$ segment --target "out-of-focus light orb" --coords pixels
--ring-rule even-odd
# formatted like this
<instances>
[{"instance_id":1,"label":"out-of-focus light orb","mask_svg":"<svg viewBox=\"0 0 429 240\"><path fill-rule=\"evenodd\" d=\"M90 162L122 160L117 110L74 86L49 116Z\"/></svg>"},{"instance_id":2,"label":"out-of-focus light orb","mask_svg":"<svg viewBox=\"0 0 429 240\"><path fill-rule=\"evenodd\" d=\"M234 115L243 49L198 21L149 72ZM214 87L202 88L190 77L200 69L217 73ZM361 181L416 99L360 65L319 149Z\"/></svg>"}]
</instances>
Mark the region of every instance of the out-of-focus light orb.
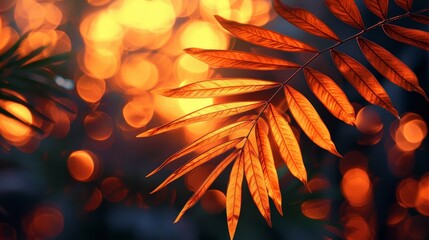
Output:
<instances>
[{"instance_id":1,"label":"out-of-focus light orb","mask_svg":"<svg viewBox=\"0 0 429 240\"><path fill-rule=\"evenodd\" d=\"M58 7L51 3L40 3L34 0L21 0L16 2L14 14L15 21L18 27L24 32L37 29L40 30L52 30L58 27L61 22L62 18L62 12Z\"/></svg>"},{"instance_id":2,"label":"out-of-focus light orb","mask_svg":"<svg viewBox=\"0 0 429 240\"><path fill-rule=\"evenodd\" d=\"M2 53L6 51L9 47L17 41L19 37L18 33L11 27L9 26L3 26L3 28L0 28L0 33L2 37L0 39L0 53Z\"/></svg>"},{"instance_id":3,"label":"out-of-focus light orb","mask_svg":"<svg viewBox=\"0 0 429 240\"><path fill-rule=\"evenodd\" d=\"M419 213L425 216L429 216L429 174L426 174L420 181L418 185L418 190L416 198L416 208Z\"/></svg>"},{"instance_id":4,"label":"out-of-focus light orb","mask_svg":"<svg viewBox=\"0 0 429 240\"><path fill-rule=\"evenodd\" d=\"M106 89L106 85L104 80L103 79L95 78L85 75L84 75L77 80L76 89L78 94L81 98L87 102L91 103L95 103L100 101L104 94Z\"/></svg>"},{"instance_id":5,"label":"out-of-focus light orb","mask_svg":"<svg viewBox=\"0 0 429 240\"><path fill-rule=\"evenodd\" d=\"M218 190L208 190L202 197L200 201L203 209L207 212L211 214L214 214L222 212L225 208L226 202L226 198L224 193Z\"/></svg>"},{"instance_id":6,"label":"out-of-focus light orb","mask_svg":"<svg viewBox=\"0 0 429 240\"><path fill-rule=\"evenodd\" d=\"M351 206L358 207L362 207L368 204L371 200L371 196L372 190L371 183L367 174L365 171L359 168L354 168L349 170L344 174L343 179L341 183L341 188L344 196L348 201Z\"/></svg>"},{"instance_id":7,"label":"out-of-focus light orb","mask_svg":"<svg viewBox=\"0 0 429 240\"><path fill-rule=\"evenodd\" d=\"M331 200L325 199L318 199L316 200L308 200L302 203L301 206L301 210L304 215L309 218L314 219L320 220L322 219L326 219L329 215L331 207Z\"/></svg>"},{"instance_id":8,"label":"out-of-focus light orb","mask_svg":"<svg viewBox=\"0 0 429 240\"><path fill-rule=\"evenodd\" d=\"M228 46L228 36L223 32L214 24L206 21L195 20L187 23L178 30L181 32L180 36L180 40L181 48L188 48L192 47L196 48L213 49L226 49Z\"/></svg>"},{"instance_id":9,"label":"out-of-focus light orb","mask_svg":"<svg viewBox=\"0 0 429 240\"><path fill-rule=\"evenodd\" d=\"M120 80L125 90L131 90L133 89L141 91L142 90L149 90L155 86L159 78L159 74L157 66L150 61L143 55L133 55L125 60L122 65L119 72Z\"/></svg>"},{"instance_id":10,"label":"out-of-focus light orb","mask_svg":"<svg viewBox=\"0 0 429 240\"><path fill-rule=\"evenodd\" d=\"M108 42L117 40L122 38L123 34L124 34L124 30L121 24L117 23L116 18L115 20L115 15L108 13L110 12L102 11L96 13L92 15L88 15L80 24L80 31L83 38L91 41L98 42Z\"/></svg>"},{"instance_id":11,"label":"out-of-focus light orb","mask_svg":"<svg viewBox=\"0 0 429 240\"><path fill-rule=\"evenodd\" d=\"M84 208L85 211L92 211L98 208L102 202L102 195L101 191L97 188L95 188L85 205Z\"/></svg>"},{"instance_id":12,"label":"out-of-focus light orb","mask_svg":"<svg viewBox=\"0 0 429 240\"><path fill-rule=\"evenodd\" d=\"M412 113L408 113L403 116L399 122L399 126L396 128L396 132L394 134L394 139L399 149L406 152L413 151L420 147L421 144L427 134L427 126L425 122L419 115Z\"/></svg>"},{"instance_id":13,"label":"out-of-focus light orb","mask_svg":"<svg viewBox=\"0 0 429 240\"><path fill-rule=\"evenodd\" d=\"M128 190L120 179L116 177L109 177L105 179L104 179L102 183L101 184L101 190L103 197L107 200L111 202L119 202L123 200L128 196L129 190Z\"/></svg>"},{"instance_id":14,"label":"out-of-focus light orb","mask_svg":"<svg viewBox=\"0 0 429 240\"><path fill-rule=\"evenodd\" d=\"M120 57L118 53L114 51L111 51L107 49L86 49L84 56L84 70L86 74L96 78L107 79L115 75L119 68L120 64Z\"/></svg>"},{"instance_id":15,"label":"out-of-focus light orb","mask_svg":"<svg viewBox=\"0 0 429 240\"><path fill-rule=\"evenodd\" d=\"M345 235L345 239L356 240L368 240L373 239L372 236L370 227L365 219L358 215L352 215L347 221L344 226L345 230L344 235Z\"/></svg>"},{"instance_id":16,"label":"out-of-focus light orb","mask_svg":"<svg viewBox=\"0 0 429 240\"><path fill-rule=\"evenodd\" d=\"M418 191L418 184L419 184L417 180L410 178L406 178L408 179L403 179L399 184L396 191L396 197L399 205L405 208L412 208L415 206L416 198Z\"/></svg>"},{"instance_id":17,"label":"out-of-focus light orb","mask_svg":"<svg viewBox=\"0 0 429 240\"><path fill-rule=\"evenodd\" d=\"M85 182L92 180L92 178L95 172L96 166L96 159L94 159L95 155L87 151L83 150L79 150L74 152L69 156L67 163L68 169L70 174L74 179L78 181Z\"/></svg>"},{"instance_id":18,"label":"out-of-focus light orb","mask_svg":"<svg viewBox=\"0 0 429 240\"><path fill-rule=\"evenodd\" d=\"M54 208L50 207L39 207L35 212L33 216L32 221L27 232L37 239L51 239L56 237L61 234L64 228L64 219L62 213L58 210Z\"/></svg>"},{"instance_id":19,"label":"out-of-focus light orb","mask_svg":"<svg viewBox=\"0 0 429 240\"><path fill-rule=\"evenodd\" d=\"M403 132L405 139L411 143L421 143L424 138L426 137L427 131L427 127L425 122L421 120L417 119L408 122L404 124L403 128Z\"/></svg>"},{"instance_id":20,"label":"out-of-focus light orb","mask_svg":"<svg viewBox=\"0 0 429 240\"><path fill-rule=\"evenodd\" d=\"M359 131L360 130L362 133L367 134L373 134L377 133L383 129L383 123L382 123L379 115L372 107L368 106L366 106L359 110L356 117L356 125Z\"/></svg>"},{"instance_id":21,"label":"out-of-focus light orb","mask_svg":"<svg viewBox=\"0 0 429 240\"><path fill-rule=\"evenodd\" d=\"M207 77L208 73L209 67L207 64L200 61L187 54L182 54L176 61L175 74L178 80L179 79L184 80L188 79L196 80L200 79L201 80Z\"/></svg>"},{"instance_id":22,"label":"out-of-focus light orb","mask_svg":"<svg viewBox=\"0 0 429 240\"><path fill-rule=\"evenodd\" d=\"M102 141L106 140L112 135L113 129L113 121L110 116L103 112L99 111L94 111L86 116L84 120L84 126L87 134L93 139L98 141Z\"/></svg>"},{"instance_id":23,"label":"out-of-focus light orb","mask_svg":"<svg viewBox=\"0 0 429 240\"><path fill-rule=\"evenodd\" d=\"M133 99L126 104L123 108L123 116L127 124L134 128L139 128L143 127L152 119L154 111L153 105L152 101L148 102L146 97L139 97Z\"/></svg>"},{"instance_id":24,"label":"out-of-focus light orb","mask_svg":"<svg viewBox=\"0 0 429 240\"><path fill-rule=\"evenodd\" d=\"M32 131L30 127L14 119L8 117L0 113L0 134L7 140L13 143L18 146L25 144L28 140ZM20 104L13 102L7 101L1 103L2 107L7 111L29 124L33 124L33 117L31 113L28 108Z\"/></svg>"},{"instance_id":25,"label":"out-of-focus light orb","mask_svg":"<svg viewBox=\"0 0 429 240\"><path fill-rule=\"evenodd\" d=\"M172 5L169 0L123 0L119 1L111 6L111 11L115 16L114 18L120 23L130 28L135 28L150 31L156 33L162 33L167 31L172 28L175 22L176 18L176 14Z\"/></svg>"}]
</instances>

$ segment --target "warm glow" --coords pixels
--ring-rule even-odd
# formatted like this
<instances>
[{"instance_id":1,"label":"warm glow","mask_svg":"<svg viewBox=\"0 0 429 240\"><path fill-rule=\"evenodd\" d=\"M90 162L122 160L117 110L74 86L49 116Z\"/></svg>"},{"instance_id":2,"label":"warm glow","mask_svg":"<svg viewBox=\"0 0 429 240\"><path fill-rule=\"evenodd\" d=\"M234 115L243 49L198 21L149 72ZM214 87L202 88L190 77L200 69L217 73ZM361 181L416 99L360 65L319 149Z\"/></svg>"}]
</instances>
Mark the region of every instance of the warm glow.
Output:
<instances>
[{"instance_id":1,"label":"warm glow","mask_svg":"<svg viewBox=\"0 0 429 240\"><path fill-rule=\"evenodd\" d=\"M367 205L371 199L372 190L371 183L367 174L365 171L359 168L354 168L349 170L345 173L341 184L341 188L345 198L346 198L351 205L357 207L361 207Z\"/></svg>"},{"instance_id":2,"label":"warm glow","mask_svg":"<svg viewBox=\"0 0 429 240\"><path fill-rule=\"evenodd\" d=\"M101 190L103 197L107 200L111 202L119 202L123 200L128 196L129 190L128 190L120 179L116 177L109 177L105 179L104 179L102 183L101 184Z\"/></svg>"},{"instance_id":3,"label":"warm glow","mask_svg":"<svg viewBox=\"0 0 429 240\"><path fill-rule=\"evenodd\" d=\"M411 208L415 206L416 197L418 190L418 181L414 179L410 178L408 178L401 181L397 188L396 195L398 203L403 207L407 208Z\"/></svg>"},{"instance_id":4,"label":"warm glow","mask_svg":"<svg viewBox=\"0 0 429 240\"><path fill-rule=\"evenodd\" d=\"M92 178L94 174L96 166L96 160L93 154L87 151L81 150L72 153L69 157L67 162L68 168L70 174L75 180L84 182L92 180Z\"/></svg>"},{"instance_id":5,"label":"warm glow","mask_svg":"<svg viewBox=\"0 0 429 240\"><path fill-rule=\"evenodd\" d=\"M208 165L204 165L196 168L185 176L185 184L186 186L189 190L194 192L198 190L201 185L213 170L213 167Z\"/></svg>"},{"instance_id":6,"label":"warm glow","mask_svg":"<svg viewBox=\"0 0 429 240\"><path fill-rule=\"evenodd\" d=\"M115 15L114 18L120 23L130 28L135 28L143 30L147 30L156 33L160 33L168 31L174 24L176 19L175 12L173 7L170 1L166 0L155 0L151 1L145 0L123 0L119 1L111 7L111 12Z\"/></svg>"},{"instance_id":7,"label":"warm glow","mask_svg":"<svg viewBox=\"0 0 429 240\"><path fill-rule=\"evenodd\" d=\"M76 84L76 88L77 92L82 99L90 103L94 103L98 102L102 98L104 94L106 89L106 85L104 80L102 79L90 77L86 75L84 75L78 79Z\"/></svg>"},{"instance_id":8,"label":"warm glow","mask_svg":"<svg viewBox=\"0 0 429 240\"><path fill-rule=\"evenodd\" d=\"M29 140L31 132L32 131L30 127L14 119L8 117L0 113L0 133L4 138L18 146L22 145ZM30 111L24 106L20 104L7 101L9 102L4 102L0 103L3 108L7 111L29 124L33 124L33 117Z\"/></svg>"},{"instance_id":9,"label":"warm glow","mask_svg":"<svg viewBox=\"0 0 429 240\"><path fill-rule=\"evenodd\" d=\"M135 89L138 90L149 90L155 86L159 78L159 74L157 66L147 59L146 59L144 55L133 55L125 60L122 65L119 74L121 83L125 86L122 87L127 90Z\"/></svg>"},{"instance_id":10,"label":"warm glow","mask_svg":"<svg viewBox=\"0 0 429 240\"><path fill-rule=\"evenodd\" d=\"M379 115L372 107L368 106L359 110L356 117L356 125L357 127L362 133L367 134L374 134L380 132L383 128L383 123L382 123Z\"/></svg>"},{"instance_id":11,"label":"warm glow","mask_svg":"<svg viewBox=\"0 0 429 240\"><path fill-rule=\"evenodd\" d=\"M427 173L420 181L418 185L418 191L416 199L416 208L419 213L425 216L429 216L429 176Z\"/></svg>"},{"instance_id":12,"label":"warm glow","mask_svg":"<svg viewBox=\"0 0 429 240\"><path fill-rule=\"evenodd\" d=\"M152 119L154 111L152 100L148 101L148 98L142 97L138 97L128 102L123 108L122 113L125 120L127 124L134 128L140 128L144 126Z\"/></svg>"},{"instance_id":13,"label":"warm glow","mask_svg":"<svg viewBox=\"0 0 429 240\"><path fill-rule=\"evenodd\" d=\"M361 217L357 215L354 215L350 218L349 218L345 224L345 231L344 236L345 234L345 239L356 240L368 240L372 239L370 227L369 227L367 222Z\"/></svg>"},{"instance_id":14,"label":"warm glow","mask_svg":"<svg viewBox=\"0 0 429 240\"><path fill-rule=\"evenodd\" d=\"M115 21L115 16L106 12L100 12L102 13L87 16L82 22L80 27L80 31L83 37L86 39L97 42L105 42L114 41L119 39L123 36L124 32L123 27Z\"/></svg>"},{"instance_id":15,"label":"warm glow","mask_svg":"<svg viewBox=\"0 0 429 240\"><path fill-rule=\"evenodd\" d=\"M102 141L107 139L112 135L113 129L113 121L110 116L103 112L99 111L94 111L86 116L84 120L84 124L86 132L91 138L98 141Z\"/></svg>"},{"instance_id":16,"label":"warm glow","mask_svg":"<svg viewBox=\"0 0 429 240\"><path fill-rule=\"evenodd\" d=\"M84 210L87 211L92 211L97 209L100 205L102 201L102 196L101 191L97 188L95 188L93 192L87 201L84 207Z\"/></svg>"},{"instance_id":17,"label":"warm glow","mask_svg":"<svg viewBox=\"0 0 429 240\"><path fill-rule=\"evenodd\" d=\"M420 116L416 114L412 113L408 113L403 116L399 122L399 126L397 128L395 133L394 138L398 147L403 151L407 152L416 150L421 144L427 134L427 128L426 124Z\"/></svg>"},{"instance_id":18,"label":"warm glow","mask_svg":"<svg viewBox=\"0 0 429 240\"><path fill-rule=\"evenodd\" d=\"M226 202L226 198L224 193L218 190L208 190L203 196L200 201L201 201L202 208L207 212L211 214L214 214L222 212L225 208Z\"/></svg>"},{"instance_id":19,"label":"warm glow","mask_svg":"<svg viewBox=\"0 0 429 240\"><path fill-rule=\"evenodd\" d=\"M187 48L194 47L208 49L226 49L228 45L228 38L226 34L220 31L220 29L215 25L209 22L201 21L193 21L188 23L181 28L181 33L180 38L181 48Z\"/></svg>"},{"instance_id":20,"label":"warm glow","mask_svg":"<svg viewBox=\"0 0 429 240\"><path fill-rule=\"evenodd\" d=\"M301 210L304 215L309 218L314 219L318 219L318 220L322 219L326 219L329 215L331 207L330 204L331 204L331 200L323 199L319 199L321 200L308 200L301 204Z\"/></svg>"},{"instance_id":21,"label":"warm glow","mask_svg":"<svg viewBox=\"0 0 429 240\"><path fill-rule=\"evenodd\" d=\"M118 53L105 49L94 49L91 51L85 51L83 64L84 62L83 70L89 75L96 78L106 79L112 77L118 71L120 64L120 59Z\"/></svg>"},{"instance_id":22,"label":"warm glow","mask_svg":"<svg viewBox=\"0 0 429 240\"><path fill-rule=\"evenodd\" d=\"M27 231L29 235L37 239L49 239L57 237L58 235L62 233L64 226L64 219L62 213L58 210L54 208L50 207L38 207L32 217L31 222Z\"/></svg>"}]
</instances>

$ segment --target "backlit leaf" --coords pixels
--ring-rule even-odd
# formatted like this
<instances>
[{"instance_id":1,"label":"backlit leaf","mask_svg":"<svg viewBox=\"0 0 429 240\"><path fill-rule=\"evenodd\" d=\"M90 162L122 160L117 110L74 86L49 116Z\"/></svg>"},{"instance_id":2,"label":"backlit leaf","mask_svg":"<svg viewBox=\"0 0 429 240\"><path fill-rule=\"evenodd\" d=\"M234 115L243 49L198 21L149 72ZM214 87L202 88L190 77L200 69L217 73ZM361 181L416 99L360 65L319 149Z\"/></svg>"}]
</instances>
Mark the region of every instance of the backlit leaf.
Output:
<instances>
[{"instance_id":1,"label":"backlit leaf","mask_svg":"<svg viewBox=\"0 0 429 240\"><path fill-rule=\"evenodd\" d=\"M353 107L345 94L337 84L328 76L314 69L310 68L305 68L304 73L307 83L312 91L315 95L322 103L334 116L348 124L352 125L355 124L355 112Z\"/></svg>"},{"instance_id":2,"label":"backlit leaf","mask_svg":"<svg viewBox=\"0 0 429 240\"><path fill-rule=\"evenodd\" d=\"M329 131L316 111L312 105L306 97L290 86L285 85L284 89L286 98L290 111L294 118L301 128L312 141L316 144L322 148L327 150L337 156L342 157L337 151L335 145L332 141Z\"/></svg>"},{"instance_id":3,"label":"backlit leaf","mask_svg":"<svg viewBox=\"0 0 429 240\"><path fill-rule=\"evenodd\" d=\"M284 4L279 0L274 0L274 8L276 12L286 20L295 26L305 31L317 36L329 39L336 41L339 41L339 37L324 23L320 19L310 12L304 9L291 7Z\"/></svg>"},{"instance_id":4,"label":"backlit leaf","mask_svg":"<svg viewBox=\"0 0 429 240\"><path fill-rule=\"evenodd\" d=\"M283 35L274 31L268 30L257 26L246 24L239 23L234 21L230 21L216 15L215 17L220 24L227 30L237 37L245 41L261 46L274 49L290 52L303 52L301 51L317 52L316 49L298 40L288 36Z\"/></svg>"},{"instance_id":5,"label":"backlit leaf","mask_svg":"<svg viewBox=\"0 0 429 240\"><path fill-rule=\"evenodd\" d=\"M224 153L233 148L240 142L245 138L237 138L218 145L212 148L192 159L175 171L162 183L155 189L151 193L151 194L156 192L170 183L199 166L209 161L219 155Z\"/></svg>"},{"instance_id":6,"label":"backlit leaf","mask_svg":"<svg viewBox=\"0 0 429 240\"><path fill-rule=\"evenodd\" d=\"M288 123L280 113L276 110L272 104L269 104L265 112L271 132L271 134L278 148L280 154L282 158L292 175L297 178L307 186L307 173L303 161L302 156L299 145L297 141L293 132Z\"/></svg>"},{"instance_id":7,"label":"backlit leaf","mask_svg":"<svg viewBox=\"0 0 429 240\"><path fill-rule=\"evenodd\" d=\"M362 38L358 38L358 42L361 49L366 58L374 68L378 70L383 76L395 84L399 86L408 91L416 91L427 99L428 99L423 89L420 87L417 76L415 74L407 65L397 58L387 50L379 45L369 40Z\"/></svg>"},{"instance_id":8,"label":"backlit leaf","mask_svg":"<svg viewBox=\"0 0 429 240\"><path fill-rule=\"evenodd\" d=\"M168 164L187 154L217 141L217 140L229 135L247 126L252 121L242 121L228 125L216 130L209 133L196 140L187 146L175 153L166 160L158 167L146 176L147 177L151 176L159 171Z\"/></svg>"},{"instance_id":9,"label":"backlit leaf","mask_svg":"<svg viewBox=\"0 0 429 240\"><path fill-rule=\"evenodd\" d=\"M231 240L234 237L241 209L242 185L244 174L244 167L243 150L238 157L233 166L230 174L226 197L226 208L227 222L230 238Z\"/></svg>"},{"instance_id":10,"label":"backlit leaf","mask_svg":"<svg viewBox=\"0 0 429 240\"><path fill-rule=\"evenodd\" d=\"M338 18L345 23L356 28L360 29L364 29L365 27L361 15L357 6L354 0L326 0L326 4L331 12Z\"/></svg>"},{"instance_id":11,"label":"backlit leaf","mask_svg":"<svg viewBox=\"0 0 429 240\"><path fill-rule=\"evenodd\" d=\"M233 68L255 70L277 70L294 68L298 68L300 66L295 63L280 59L266 56L258 54L238 51L232 50L207 50L195 48L189 48L184 50L187 53L191 55L201 61L215 68Z\"/></svg>"},{"instance_id":12,"label":"backlit leaf","mask_svg":"<svg viewBox=\"0 0 429 240\"><path fill-rule=\"evenodd\" d=\"M272 226L268 195L263 172L260 162L256 155L255 150L251 142L252 141L247 141L244 146L243 153L244 158L244 162L245 174L249 189L254 202L261 214L264 218L270 227Z\"/></svg>"},{"instance_id":13,"label":"backlit leaf","mask_svg":"<svg viewBox=\"0 0 429 240\"><path fill-rule=\"evenodd\" d=\"M279 213L283 216L282 205L282 198L277 173L271 147L268 136L268 134L258 122L255 129L256 141L258 149L259 157L261 164L265 180L266 186L268 191L268 195L270 196L274 203Z\"/></svg>"},{"instance_id":14,"label":"backlit leaf","mask_svg":"<svg viewBox=\"0 0 429 240\"><path fill-rule=\"evenodd\" d=\"M393 106L391 102L390 98L384 89L371 72L365 67L357 61L351 57L341 52L334 50L331 51L332 58L335 64L341 73L349 82L360 94L364 99L373 104L378 105L386 109L392 113L396 117L398 116L398 112Z\"/></svg>"},{"instance_id":15,"label":"backlit leaf","mask_svg":"<svg viewBox=\"0 0 429 240\"><path fill-rule=\"evenodd\" d=\"M400 26L389 24L384 24L383 27L384 32L391 38L397 41L407 44L412 45L425 50L429 52L429 32L424 31L415 29L405 28Z\"/></svg>"},{"instance_id":16,"label":"backlit leaf","mask_svg":"<svg viewBox=\"0 0 429 240\"><path fill-rule=\"evenodd\" d=\"M388 9L389 0L364 0L364 4L366 5L369 10L381 19L387 19Z\"/></svg>"},{"instance_id":17,"label":"backlit leaf","mask_svg":"<svg viewBox=\"0 0 429 240\"><path fill-rule=\"evenodd\" d=\"M236 150L227 157L220 163L217 166L209 175L200 187L191 197L187 202L181 211L178 215L174 222L175 223L179 221L185 212L197 203L198 201L205 193L211 185L223 171L230 163L236 159L238 154L238 150Z\"/></svg>"},{"instance_id":18,"label":"backlit leaf","mask_svg":"<svg viewBox=\"0 0 429 240\"><path fill-rule=\"evenodd\" d=\"M420 23L429 25L429 16L420 14L412 14L410 18L415 21Z\"/></svg>"},{"instance_id":19,"label":"backlit leaf","mask_svg":"<svg viewBox=\"0 0 429 240\"><path fill-rule=\"evenodd\" d=\"M199 98L216 97L234 95L253 92L259 91L276 87L281 83L269 81L256 79L244 78L233 78L231 79L214 79L197 82L186 85L178 88L172 89L158 89L152 92L168 97L187 98Z\"/></svg>"},{"instance_id":20,"label":"backlit leaf","mask_svg":"<svg viewBox=\"0 0 429 240\"><path fill-rule=\"evenodd\" d=\"M153 128L146 131L138 135L137 137L145 137L154 135L182 127L191 124L198 122L204 121L231 116L245 112L259 107L263 105L263 102L253 101L246 101L244 102L238 102L218 104L208 106L188 114L184 116L162 126Z\"/></svg>"},{"instance_id":21,"label":"backlit leaf","mask_svg":"<svg viewBox=\"0 0 429 240\"><path fill-rule=\"evenodd\" d=\"M413 0L395 0L396 4L402 8L406 11L410 11L412 6Z\"/></svg>"}]
</instances>

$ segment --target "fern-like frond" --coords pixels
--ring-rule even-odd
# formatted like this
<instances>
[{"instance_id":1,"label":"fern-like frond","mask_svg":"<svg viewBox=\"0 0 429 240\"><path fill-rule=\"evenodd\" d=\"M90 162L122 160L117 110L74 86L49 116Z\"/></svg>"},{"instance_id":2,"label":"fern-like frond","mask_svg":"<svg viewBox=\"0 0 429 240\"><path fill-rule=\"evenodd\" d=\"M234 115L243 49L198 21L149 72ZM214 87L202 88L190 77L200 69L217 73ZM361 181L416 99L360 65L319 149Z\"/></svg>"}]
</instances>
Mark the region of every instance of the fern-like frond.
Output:
<instances>
[{"instance_id":1,"label":"fern-like frond","mask_svg":"<svg viewBox=\"0 0 429 240\"><path fill-rule=\"evenodd\" d=\"M64 53L47 57L41 57L40 55L48 46L42 46L33 50L25 55L18 53L22 43L27 37L28 33L21 36L15 43L0 55L0 100L16 103L25 107L35 116L44 121L53 122L46 114L38 110L29 100L36 98L41 98L53 102L58 106L69 112L75 112L71 109L54 98L57 96L62 97L67 97L67 93L62 89L56 86L54 82L54 76L50 75L46 75L46 68L53 64L56 64L65 60L69 57L70 53ZM22 119L18 116L4 108L4 106L0 106L0 113L25 125L26 125L39 134L43 134L43 130L29 122ZM17 95L30 99L25 100Z\"/></svg>"},{"instance_id":2,"label":"fern-like frond","mask_svg":"<svg viewBox=\"0 0 429 240\"><path fill-rule=\"evenodd\" d=\"M314 53L306 62L300 64L283 59L258 54L232 50L221 50L189 48L184 51L214 68L234 68L250 70L294 70L280 82L274 82L262 79L231 78L227 79L210 79L173 89L161 89L153 92L166 96L193 98L232 96L246 94L239 97L246 97L252 93L274 88L273 93L264 100L248 102L242 100L235 102L222 99L222 103L211 105L188 114L163 126L153 128L141 133L138 137L150 136L202 121L228 117L230 121L220 124L218 129L204 135L175 153L147 176L154 174L168 164L196 150L203 150L203 153L190 160L172 174L153 191L155 192L195 168L218 156L235 148L212 172L203 184L188 201L176 219L177 222L188 209L196 203L220 174L229 164L233 163L226 192L226 211L228 228L230 237L234 237L241 210L242 182L245 177L254 202L264 219L271 225L271 215L269 201L271 197L279 213L282 214L282 197L272 150L276 150L292 175L302 182L307 188L307 171L299 144L284 113L273 105L274 100L283 92L287 108L303 132L317 145L340 157L327 127L310 101L299 91L292 86L291 81L303 72L308 86L314 94L333 116L350 125L355 125L355 111L346 95L333 77L325 74L313 64L316 59L329 52L335 66L341 74L357 91L368 102L385 108L397 118L399 114L393 105L389 96L369 68L345 52L340 52L337 48L345 43L356 41L366 59L379 73L400 87L408 91L415 91L427 98L414 72L399 59L378 43L366 39L363 35L374 29L382 28L389 37L397 41L429 51L429 32L397 26L394 22L404 18L409 18L428 25L427 9L411 12L413 0L395 0L396 4L405 10L405 14L389 17L389 0L363 0L366 7L382 20L366 28L356 3L352 0L325 0L328 9L340 20L360 31L347 38L340 39L333 30L320 19L305 9L288 6L279 0L274 0L274 8L281 17L301 30L322 38L335 41L330 47L319 50L308 44L286 35L262 28L225 19L219 16L214 16L222 27L238 38L255 45L277 50L295 53L307 52ZM239 129L248 133L234 139L230 139ZM243 118L237 122L237 115L250 112L247 119Z\"/></svg>"}]
</instances>

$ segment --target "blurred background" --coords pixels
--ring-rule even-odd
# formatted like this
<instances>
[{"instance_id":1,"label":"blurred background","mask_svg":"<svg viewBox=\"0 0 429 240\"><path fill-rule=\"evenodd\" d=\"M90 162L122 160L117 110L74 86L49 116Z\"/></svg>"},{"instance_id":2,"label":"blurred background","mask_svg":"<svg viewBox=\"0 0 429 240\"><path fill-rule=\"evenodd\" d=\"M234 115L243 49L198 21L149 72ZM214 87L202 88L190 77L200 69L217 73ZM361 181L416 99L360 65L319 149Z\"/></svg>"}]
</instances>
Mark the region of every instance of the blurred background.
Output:
<instances>
[{"instance_id":1,"label":"blurred background","mask_svg":"<svg viewBox=\"0 0 429 240\"><path fill-rule=\"evenodd\" d=\"M261 48L236 39L222 29L212 16L217 14L227 19L260 26L292 36L320 49L328 47L334 43L311 36L276 16L269 0L0 0L0 52L5 52L24 32L30 32L18 51L24 55L43 45L50 45L40 54L44 57L71 51L73 56L62 64L52 66L53 82L67 94L60 100L74 112L67 112L48 101L36 102L38 108L43 109L55 123L48 126L39 123L26 106L6 101L0 102L3 107L29 122L42 127L46 132L42 135L34 133L29 127L0 114L0 132L3 148L0 152L0 239L228 239L225 211L225 194L229 170L222 174L200 201L177 224L172 223L187 200L216 165L209 163L200 167L153 195L148 194L178 166L167 167L153 177L145 178L148 173L181 147L217 126L214 122L202 123L150 138L138 139L134 137L148 128L160 125L219 100L207 99L171 99L154 95L150 91L157 88L174 87L213 77L251 77L279 81L283 80L292 73L288 71L257 72L237 70L214 70L184 53L182 49L192 47L211 49L239 49L287 59L302 64L312 56L308 53L283 53ZM350 127L331 116L310 92L301 74L290 83L310 99L327 125L338 150L344 157L340 159L316 147L292 121L293 129L300 143L309 176L310 193L278 162L278 169L283 198L284 217L272 210L273 227L269 228L254 205L247 188L243 188L243 205L235 239L429 239L429 161L427 130L429 118L428 104L419 94L407 92L392 84L376 73L401 115L401 119L396 119L384 109L368 105L338 73L328 55L323 55L310 65L333 77L344 90L356 109L358 126ZM419 49L401 44L387 38L380 29L375 29L364 36L382 45L404 61L417 75L424 90L429 93L429 54ZM322 19L343 39L357 32L336 19L324 5L324 1L289 1L285 3L306 8ZM371 69L354 41L350 41L339 48L359 60ZM374 25L379 20L357 0L366 26ZM399 25L429 30L428 26L404 18ZM390 0L389 16L402 15L402 11ZM417 10L429 7L428 1L415 1L413 9ZM32 102L24 96L18 96L26 101Z\"/></svg>"}]
</instances>

